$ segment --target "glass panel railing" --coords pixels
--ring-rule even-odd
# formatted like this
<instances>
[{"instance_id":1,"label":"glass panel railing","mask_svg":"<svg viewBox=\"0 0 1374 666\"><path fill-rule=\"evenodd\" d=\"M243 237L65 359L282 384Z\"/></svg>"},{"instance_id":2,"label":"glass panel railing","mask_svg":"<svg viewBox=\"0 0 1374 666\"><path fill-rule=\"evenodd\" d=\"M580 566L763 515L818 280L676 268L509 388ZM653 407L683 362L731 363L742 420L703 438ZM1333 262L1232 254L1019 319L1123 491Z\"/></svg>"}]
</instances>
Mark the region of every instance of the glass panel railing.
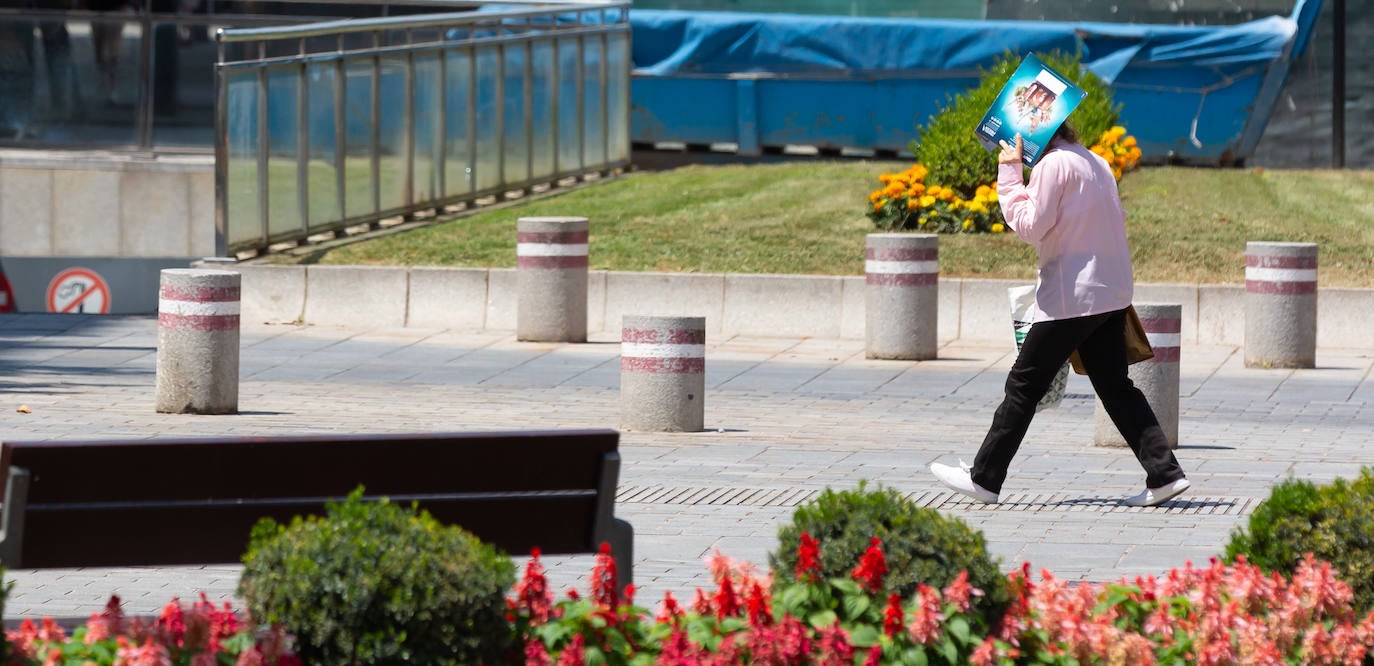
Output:
<instances>
[{"instance_id":1,"label":"glass panel railing","mask_svg":"<svg viewBox=\"0 0 1374 666\"><path fill-rule=\"evenodd\" d=\"M364 218L378 211L374 197L373 132L376 125L373 114L375 66L372 58L355 58L345 62L345 98L344 115L345 185L344 194L345 214L347 218Z\"/></svg>"},{"instance_id":2,"label":"glass panel railing","mask_svg":"<svg viewBox=\"0 0 1374 666\"><path fill-rule=\"evenodd\" d=\"M267 69L267 106L268 152L267 163L268 177L267 204L269 237L283 237L301 232L306 228L301 217L298 159L300 134L299 107L300 99L298 87L301 79L299 66L284 66Z\"/></svg>"},{"instance_id":3,"label":"glass panel railing","mask_svg":"<svg viewBox=\"0 0 1374 666\"><path fill-rule=\"evenodd\" d=\"M441 186L439 182L443 146L440 136L441 126L444 119L442 105L442 82L440 78L440 55L437 51L413 55L414 79L413 87L414 93L412 121L414 140L413 181L413 203L432 202L441 198Z\"/></svg>"},{"instance_id":4,"label":"glass panel railing","mask_svg":"<svg viewBox=\"0 0 1374 666\"><path fill-rule=\"evenodd\" d=\"M627 99L630 61L628 27L622 18L606 21L601 11L579 7L568 21L566 4L558 11L515 7L498 12L391 18L223 33L221 67L226 77L222 145L229 166L222 214L227 220L226 249L262 248L269 241L295 240L388 215L403 215L522 188L559 176L597 171L623 163L622 151L628 151Z\"/></svg>"},{"instance_id":5,"label":"glass panel railing","mask_svg":"<svg viewBox=\"0 0 1374 666\"><path fill-rule=\"evenodd\" d=\"M379 127L378 180L381 210L386 211L397 210L409 205L408 194L407 134L409 130L408 103L406 95L407 58L402 55L387 55L380 58L380 115L377 121Z\"/></svg>"},{"instance_id":6,"label":"glass panel railing","mask_svg":"<svg viewBox=\"0 0 1374 666\"><path fill-rule=\"evenodd\" d=\"M530 43L531 74L531 162L532 172L530 176L532 180L546 180L556 173L555 159L557 146L559 142L557 117L558 111L555 105L557 70L555 56L555 44L551 39L545 38Z\"/></svg>"},{"instance_id":7,"label":"glass panel railing","mask_svg":"<svg viewBox=\"0 0 1374 666\"><path fill-rule=\"evenodd\" d=\"M336 63L313 63L306 67L308 109L307 118L308 161L307 166L308 217L311 227L317 227L343 219L340 183L342 157L337 146L336 95L339 84Z\"/></svg>"},{"instance_id":8,"label":"glass panel railing","mask_svg":"<svg viewBox=\"0 0 1374 666\"><path fill-rule=\"evenodd\" d=\"M259 76L257 70L241 69L226 73L227 98L226 119L227 134L226 203L225 218L227 225L225 232L228 242L232 244L243 242L264 240L263 223L259 207L259 173L258 169L259 141Z\"/></svg>"},{"instance_id":9,"label":"glass panel railing","mask_svg":"<svg viewBox=\"0 0 1374 666\"><path fill-rule=\"evenodd\" d=\"M472 135L475 130L473 60L468 49L448 49L445 53L445 133L444 142L445 178L445 196L454 197L475 192L472 166L474 145Z\"/></svg>"}]
</instances>

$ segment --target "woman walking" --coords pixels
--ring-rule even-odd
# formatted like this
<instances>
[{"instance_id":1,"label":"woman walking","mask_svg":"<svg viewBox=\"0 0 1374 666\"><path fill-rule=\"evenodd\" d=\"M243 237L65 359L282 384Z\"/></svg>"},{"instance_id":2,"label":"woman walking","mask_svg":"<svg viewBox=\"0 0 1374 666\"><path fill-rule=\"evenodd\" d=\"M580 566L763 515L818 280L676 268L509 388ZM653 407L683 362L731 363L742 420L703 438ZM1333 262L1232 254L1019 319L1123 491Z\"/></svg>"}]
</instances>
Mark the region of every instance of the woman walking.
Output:
<instances>
[{"instance_id":1,"label":"woman walking","mask_svg":"<svg viewBox=\"0 0 1374 666\"><path fill-rule=\"evenodd\" d=\"M1126 313L1133 296L1133 274L1124 226L1125 214L1109 164L1080 144L1074 130L1064 123L1033 170L1028 184L1022 184L1022 137L1018 134L1013 145L1004 144L999 159L998 195L1007 225L1038 251L1038 270L1034 321L1006 381L1004 397L971 467L932 463L931 470L944 485L986 503L997 503L1010 465L1030 425L1036 407L1059 369L1076 349L1103 406L1145 470L1145 489L1124 501L1130 506L1154 506L1183 493L1190 486L1147 400L1129 379L1124 337Z\"/></svg>"}]
</instances>

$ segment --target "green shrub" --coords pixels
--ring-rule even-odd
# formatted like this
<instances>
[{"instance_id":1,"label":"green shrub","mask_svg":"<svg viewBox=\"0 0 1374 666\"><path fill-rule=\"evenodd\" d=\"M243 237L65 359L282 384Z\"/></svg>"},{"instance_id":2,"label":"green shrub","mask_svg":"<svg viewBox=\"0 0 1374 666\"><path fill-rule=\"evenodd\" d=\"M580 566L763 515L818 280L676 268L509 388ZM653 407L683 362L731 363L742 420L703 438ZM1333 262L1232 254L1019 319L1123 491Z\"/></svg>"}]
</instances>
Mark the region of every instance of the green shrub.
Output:
<instances>
[{"instance_id":1,"label":"green shrub","mask_svg":"<svg viewBox=\"0 0 1374 666\"><path fill-rule=\"evenodd\" d=\"M1249 518L1248 527L1235 529L1226 548L1226 557L1230 562L1243 553L1249 562L1266 570L1292 575L1306 552L1312 552L1318 559L1331 563L1342 579L1351 585L1355 594L1354 605L1356 609L1374 609L1374 471L1366 466L1355 481L1338 479L1330 485L1318 486L1306 481L1290 479L1275 487L1269 498L1260 504Z\"/></svg>"},{"instance_id":2,"label":"green shrub","mask_svg":"<svg viewBox=\"0 0 1374 666\"><path fill-rule=\"evenodd\" d=\"M971 198L978 186L995 182L997 171L996 153L985 149L974 130L1022 60L1009 52L998 59L990 69L983 70L977 87L949 100L945 107L924 126L919 129L919 137L909 145L918 160L930 171L925 183L954 188L963 198ZM1070 117L1068 123L1076 129L1085 145L1092 146L1104 132L1116 124L1121 106L1113 104L1108 86L1094 74L1081 66L1078 56L1056 52L1035 54L1047 65L1085 90L1087 95Z\"/></svg>"},{"instance_id":3,"label":"green shrub","mask_svg":"<svg viewBox=\"0 0 1374 666\"><path fill-rule=\"evenodd\" d=\"M1005 579L997 561L987 555L983 535L956 518L949 518L932 509L921 508L893 489L881 487L870 491L862 481L857 489L838 492L828 488L814 501L800 507L794 513L791 523L779 528L779 548L768 556L776 580L791 579L794 574L801 535L807 532L820 543L822 574L828 578L848 578L874 536L880 539L889 570L884 594L896 592L909 600L921 582L941 590L955 579L961 571L968 571L970 584L986 594L975 600L975 608L992 626L1010 601Z\"/></svg>"},{"instance_id":4,"label":"green shrub","mask_svg":"<svg viewBox=\"0 0 1374 666\"><path fill-rule=\"evenodd\" d=\"M255 622L279 625L294 634L304 663L343 665L416 663L441 665L502 664L512 636L505 616L504 594L514 582L514 563L506 556L461 529L440 524L427 513L381 501L363 501L361 487L341 503L329 505L326 517L295 518L288 527L265 519L254 528L239 589Z\"/></svg>"}]
</instances>

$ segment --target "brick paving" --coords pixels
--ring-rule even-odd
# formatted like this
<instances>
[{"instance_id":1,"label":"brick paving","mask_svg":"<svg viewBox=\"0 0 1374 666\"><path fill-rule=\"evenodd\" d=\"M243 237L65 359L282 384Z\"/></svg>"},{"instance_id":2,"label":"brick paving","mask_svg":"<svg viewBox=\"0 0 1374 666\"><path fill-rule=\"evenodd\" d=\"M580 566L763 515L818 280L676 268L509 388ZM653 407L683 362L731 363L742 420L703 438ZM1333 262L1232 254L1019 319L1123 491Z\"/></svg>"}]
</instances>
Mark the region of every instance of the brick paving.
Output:
<instances>
[{"instance_id":1,"label":"brick paving","mask_svg":"<svg viewBox=\"0 0 1374 666\"><path fill-rule=\"evenodd\" d=\"M1086 379L1073 376L1063 406L1039 414L1011 470L1002 505L987 507L962 501L940 488L925 468L932 461L971 460L994 409L1012 356L1008 348L950 342L936 361L866 361L861 340L733 338L707 340L706 432L680 434L623 432L623 473L616 512L636 527L636 575L642 602L652 605L667 589L682 597L710 583L702 559L715 550L762 565L794 508L826 487L852 488L862 479L887 485L981 530L1006 570L1028 561L1068 579L1098 581L1147 574L1215 556L1272 485L1291 475L1319 482L1357 475L1361 465L1374 463L1374 352L1320 348L1316 370L1252 370L1244 368L1241 350L1230 346L1184 346L1181 363L1180 458L1195 487L1179 500L1153 510L1124 507L1118 500L1137 491L1144 477L1128 450L1093 446L1093 400ZM153 412L157 327L153 317L7 315L0 317L0 435L6 440L619 427L619 341L597 338L585 344L522 344L509 331L363 330L289 326L245 327L241 347L240 415L227 416L164 415ZM85 617L116 592L131 613L152 613L174 596L234 599L238 566L10 571L6 577L16 583L5 617ZM592 559L582 556L547 559L554 585L582 587ZM130 540L157 525L128 525Z\"/></svg>"}]
</instances>

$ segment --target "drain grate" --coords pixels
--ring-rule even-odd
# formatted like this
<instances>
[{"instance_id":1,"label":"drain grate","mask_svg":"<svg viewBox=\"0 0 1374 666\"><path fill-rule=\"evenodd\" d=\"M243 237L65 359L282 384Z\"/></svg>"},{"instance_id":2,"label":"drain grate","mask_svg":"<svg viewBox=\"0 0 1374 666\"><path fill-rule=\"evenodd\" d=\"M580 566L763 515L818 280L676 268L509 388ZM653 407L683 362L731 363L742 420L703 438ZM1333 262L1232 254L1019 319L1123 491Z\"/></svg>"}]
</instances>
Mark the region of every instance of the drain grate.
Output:
<instances>
[{"instance_id":1,"label":"drain grate","mask_svg":"<svg viewBox=\"0 0 1374 666\"><path fill-rule=\"evenodd\" d=\"M1187 515L1209 515L1226 516L1245 515L1251 512L1260 500L1246 497L1196 496L1177 499L1156 507L1142 508L1126 506L1120 498L1097 498L1045 493L1015 493L1004 496L997 505L983 505L955 493L940 491L919 491L906 494L918 506L944 510L1000 512L1084 512L1088 513L1147 512ZM649 485L620 486L617 493L617 503L673 505L783 507L795 507L812 500L821 492L813 489L776 488L696 487Z\"/></svg>"}]
</instances>

